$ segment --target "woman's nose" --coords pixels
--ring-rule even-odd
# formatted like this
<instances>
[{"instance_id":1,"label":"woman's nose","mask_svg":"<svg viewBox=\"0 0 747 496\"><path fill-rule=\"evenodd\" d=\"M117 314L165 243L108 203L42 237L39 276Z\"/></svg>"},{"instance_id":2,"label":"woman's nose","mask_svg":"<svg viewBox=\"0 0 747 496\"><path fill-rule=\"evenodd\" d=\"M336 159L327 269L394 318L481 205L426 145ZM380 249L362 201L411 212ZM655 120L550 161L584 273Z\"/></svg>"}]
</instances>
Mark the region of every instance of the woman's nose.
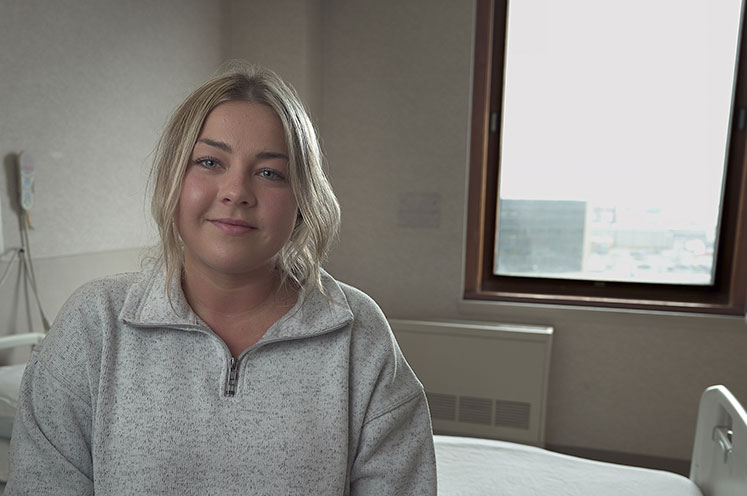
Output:
<instances>
[{"instance_id":1,"label":"woman's nose","mask_svg":"<svg viewBox=\"0 0 747 496\"><path fill-rule=\"evenodd\" d=\"M254 204L256 200L250 179L247 175L239 173L226 173L224 184L220 193L222 202L226 204L241 205L250 205Z\"/></svg>"}]
</instances>

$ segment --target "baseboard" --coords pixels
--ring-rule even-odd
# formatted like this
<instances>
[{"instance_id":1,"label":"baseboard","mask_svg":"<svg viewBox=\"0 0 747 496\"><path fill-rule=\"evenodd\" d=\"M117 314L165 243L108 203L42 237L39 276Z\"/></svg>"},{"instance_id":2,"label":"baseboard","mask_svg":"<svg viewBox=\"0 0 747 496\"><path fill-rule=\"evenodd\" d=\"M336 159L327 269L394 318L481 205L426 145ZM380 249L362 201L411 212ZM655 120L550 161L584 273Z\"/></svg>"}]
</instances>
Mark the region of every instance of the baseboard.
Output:
<instances>
[{"instance_id":1,"label":"baseboard","mask_svg":"<svg viewBox=\"0 0 747 496\"><path fill-rule=\"evenodd\" d=\"M647 468L667 471L679 474L688 477L690 469L690 460L685 460L634 454L577 447L548 444L545 449L556 452L573 456L605 462Z\"/></svg>"}]
</instances>

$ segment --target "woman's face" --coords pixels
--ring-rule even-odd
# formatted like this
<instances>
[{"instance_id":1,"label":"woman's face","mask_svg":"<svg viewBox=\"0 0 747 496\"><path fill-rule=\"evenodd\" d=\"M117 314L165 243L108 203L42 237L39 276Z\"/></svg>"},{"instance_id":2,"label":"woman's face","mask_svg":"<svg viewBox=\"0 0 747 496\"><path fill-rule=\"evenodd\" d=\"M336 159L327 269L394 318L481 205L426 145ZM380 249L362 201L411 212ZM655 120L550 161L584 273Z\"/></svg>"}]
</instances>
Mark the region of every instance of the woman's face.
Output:
<instances>
[{"instance_id":1,"label":"woman's face","mask_svg":"<svg viewBox=\"0 0 747 496\"><path fill-rule=\"evenodd\" d=\"M200 132L184 177L176 214L176 225L183 240L186 270L205 270L215 274L248 275L254 272L274 269L274 258L290 237L297 218L297 204L288 180L289 164L282 123L273 110L266 106L242 101L228 101L218 105L209 113Z\"/></svg>"}]
</instances>

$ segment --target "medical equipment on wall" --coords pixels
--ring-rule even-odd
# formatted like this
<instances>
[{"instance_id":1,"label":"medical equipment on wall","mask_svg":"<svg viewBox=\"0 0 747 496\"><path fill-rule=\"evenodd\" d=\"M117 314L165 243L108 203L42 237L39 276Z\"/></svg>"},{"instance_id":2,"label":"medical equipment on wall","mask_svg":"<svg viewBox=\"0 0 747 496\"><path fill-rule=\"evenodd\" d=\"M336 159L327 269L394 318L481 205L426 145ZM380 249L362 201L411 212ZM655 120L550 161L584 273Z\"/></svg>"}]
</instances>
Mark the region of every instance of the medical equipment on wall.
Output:
<instances>
[{"instance_id":1,"label":"medical equipment on wall","mask_svg":"<svg viewBox=\"0 0 747 496\"><path fill-rule=\"evenodd\" d=\"M42 307L38 292L38 287L34 270L29 235L29 229L33 229L30 212L34 202L34 166L30 155L26 152L22 152L18 157L18 206L21 243L20 247L9 248L5 253L10 252L10 259L3 273L0 277L0 287L4 284L16 259L19 260L20 269L23 273L23 278L32 291L45 333L50 326Z\"/></svg>"}]
</instances>

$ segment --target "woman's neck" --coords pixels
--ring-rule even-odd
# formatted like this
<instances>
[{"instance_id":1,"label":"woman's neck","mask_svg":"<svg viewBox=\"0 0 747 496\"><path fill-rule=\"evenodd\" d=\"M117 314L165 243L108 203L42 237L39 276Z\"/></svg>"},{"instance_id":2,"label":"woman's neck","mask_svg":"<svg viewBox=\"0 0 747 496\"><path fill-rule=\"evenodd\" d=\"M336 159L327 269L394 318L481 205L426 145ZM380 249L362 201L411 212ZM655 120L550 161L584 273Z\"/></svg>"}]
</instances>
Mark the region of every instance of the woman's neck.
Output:
<instances>
[{"instance_id":1,"label":"woman's neck","mask_svg":"<svg viewBox=\"0 0 747 496\"><path fill-rule=\"evenodd\" d=\"M298 290L290 285L282 285L280 274L273 268L242 277L237 276L225 277L210 273L204 273L186 264L183 275L182 286L185 297L195 313L224 341L233 356L238 356L243 350L257 342L272 325L294 306L298 297Z\"/></svg>"},{"instance_id":2,"label":"woman's neck","mask_svg":"<svg viewBox=\"0 0 747 496\"><path fill-rule=\"evenodd\" d=\"M202 271L197 267L191 267L187 264L184 269L182 286L186 299L195 312L202 318L211 315L221 315L227 317L238 317L242 315L250 315L261 311L268 306L273 306L288 298L287 291L280 290L281 277L278 271L273 268L264 268L248 274L240 275L207 273Z\"/></svg>"}]
</instances>

